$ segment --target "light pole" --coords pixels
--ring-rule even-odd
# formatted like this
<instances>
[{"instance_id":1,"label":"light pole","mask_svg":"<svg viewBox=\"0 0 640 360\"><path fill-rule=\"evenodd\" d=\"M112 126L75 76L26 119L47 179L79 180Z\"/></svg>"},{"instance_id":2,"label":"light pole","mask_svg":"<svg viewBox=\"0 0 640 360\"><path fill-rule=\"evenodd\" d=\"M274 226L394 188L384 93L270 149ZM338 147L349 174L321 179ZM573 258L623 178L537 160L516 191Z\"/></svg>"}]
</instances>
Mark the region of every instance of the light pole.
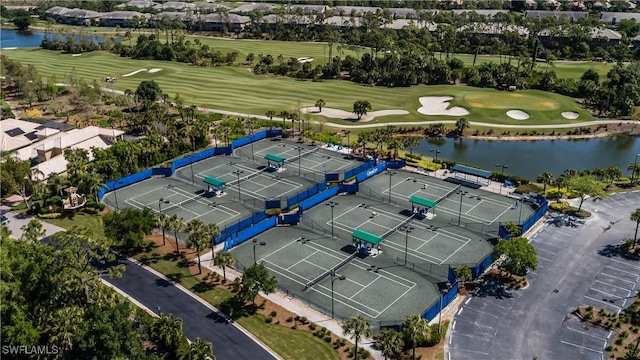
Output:
<instances>
[{"instance_id":1,"label":"light pole","mask_svg":"<svg viewBox=\"0 0 640 360\"><path fill-rule=\"evenodd\" d=\"M389 183L388 196L388 200L391 205L391 194L392 178L396 173L392 171L388 171L387 169L386 173L389 177Z\"/></svg>"},{"instance_id":2,"label":"light pole","mask_svg":"<svg viewBox=\"0 0 640 360\"><path fill-rule=\"evenodd\" d=\"M324 205L329 206L330 206L331 210L331 236L333 239L334 235L334 207L338 205L340 205L339 204L333 201L330 201Z\"/></svg>"},{"instance_id":3,"label":"light pole","mask_svg":"<svg viewBox=\"0 0 640 360\"><path fill-rule=\"evenodd\" d=\"M118 185L123 184L119 181L115 183L114 192L115 203L116 207L116 211L120 210L119 209L117 195L117 191Z\"/></svg>"},{"instance_id":4,"label":"light pole","mask_svg":"<svg viewBox=\"0 0 640 360\"><path fill-rule=\"evenodd\" d=\"M195 182L193 166L193 155L189 156L190 160L190 166L192 182L195 186L196 183Z\"/></svg>"},{"instance_id":5,"label":"light pole","mask_svg":"<svg viewBox=\"0 0 640 360\"><path fill-rule=\"evenodd\" d=\"M298 152L299 153L298 158L298 169L299 173L298 176L301 176L301 153L303 149L302 147L298 146L296 149Z\"/></svg>"},{"instance_id":6,"label":"light pole","mask_svg":"<svg viewBox=\"0 0 640 360\"><path fill-rule=\"evenodd\" d=\"M254 266L257 262L256 257L256 248L258 245L263 246L267 245L265 241L262 241L258 242L258 239L254 238L253 240L252 238L253 246L253 250Z\"/></svg>"},{"instance_id":7,"label":"light pole","mask_svg":"<svg viewBox=\"0 0 640 360\"><path fill-rule=\"evenodd\" d=\"M237 176L238 196L239 202L241 199L241 194L240 179L240 175L244 173L244 171L238 169L234 171L233 170L232 174L236 174Z\"/></svg>"},{"instance_id":8,"label":"light pole","mask_svg":"<svg viewBox=\"0 0 640 360\"><path fill-rule=\"evenodd\" d=\"M250 131L251 139L251 147L252 161L255 162L254 147L253 143L254 141L253 137L254 133L254 128L253 130L254 123L254 119L252 118L250 118L248 123Z\"/></svg>"},{"instance_id":9,"label":"light pole","mask_svg":"<svg viewBox=\"0 0 640 360\"><path fill-rule=\"evenodd\" d=\"M463 200L463 196L469 193L468 192L468 191L457 190L460 195L460 202L459 211L458 222L458 226L460 226L461 222L461 215Z\"/></svg>"},{"instance_id":10,"label":"light pole","mask_svg":"<svg viewBox=\"0 0 640 360\"><path fill-rule=\"evenodd\" d=\"M405 231L405 250L404 265L408 264L407 263L408 245L408 236L414 229L414 227L408 227L405 225L400 229L403 231Z\"/></svg>"},{"instance_id":11,"label":"light pole","mask_svg":"<svg viewBox=\"0 0 640 360\"><path fill-rule=\"evenodd\" d=\"M337 275L334 269L331 273L331 317L333 320L334 316L334 283L337 279L341 281L346 279L346 277L338 274Z\"/></svg>"},{"instance_id":12,"label":"light pole","mask_svg":"<svg viewBox=\"0 0 640 360\"><path fill-rule=\"evenodd\" d=\"M159 213L162 214L162 207L161 207L163 203L166 204L170 203L170 201L169 200L164 198L160 198L158 203Z\"/></svg>"},{"instance_id":13,"label":"light pole","mask_svg":"<svg viewBox=\"0 0 640 360\"><path fill-rule=\"evenodd\" d=\"M430 149L429 151L431 152L435 152L435 161L433 162L437 163L438 161L438 154L442 153L441 152L441 150L435 149Z\"/></svg>"},{"instance_id":14,"label":"light pole","mask_svg":"<svg viewBox=\"0 0 640 360\"><path fill-rule=\"evenodd\" d=\"M508 165L504 164L495 164L496 167L501 168L501 174L504 178L504 170L508 168Z\"/></svg>"},{"instance_id":15,"label":"light pole","mask_svg":"<svg viewBox=\"0 0 640 360\"><path fill-rule=\"evenodd\" d=\"M518 225L522 224L521 223L522 210L524 203L524 195L521 195L520 200L520 205L519 203L520 208L519 213Z\"/></svg>"}]
</instances>

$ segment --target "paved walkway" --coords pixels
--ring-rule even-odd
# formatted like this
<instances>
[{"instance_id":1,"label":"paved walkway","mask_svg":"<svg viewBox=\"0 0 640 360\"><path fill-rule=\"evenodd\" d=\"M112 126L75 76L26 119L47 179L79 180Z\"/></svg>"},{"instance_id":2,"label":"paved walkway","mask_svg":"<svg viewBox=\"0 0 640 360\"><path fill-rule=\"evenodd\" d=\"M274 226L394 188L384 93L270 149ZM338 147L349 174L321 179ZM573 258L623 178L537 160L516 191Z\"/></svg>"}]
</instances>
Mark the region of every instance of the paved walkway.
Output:
<instances>
[{"instance_id":1,"label":"paved walkway","mask_svg":"<svg viewBox=\"0 0 640 360\"><path fill-rule=\"evenodd\" d=\"M260 294L270 301L300 316L304 316L310 321L322 326L326 328L337 336L352 342L352 339L345 337L340 323L310 308L294 299L287 298L285 295L279 292L276 292L268 295ZM383 355L372 347L373 339L362 339L359 345L369 351L374 359L384 359ZM211 265L212 253L208 252L200 257L202 265L207 268L222 275L223 273L221 268ZM232 281L241 274L235 270L227 268L226 273L227 278ZM218 252L223 250L223 243L216 246L215 251Z\"/></svg>"}]
</instances>

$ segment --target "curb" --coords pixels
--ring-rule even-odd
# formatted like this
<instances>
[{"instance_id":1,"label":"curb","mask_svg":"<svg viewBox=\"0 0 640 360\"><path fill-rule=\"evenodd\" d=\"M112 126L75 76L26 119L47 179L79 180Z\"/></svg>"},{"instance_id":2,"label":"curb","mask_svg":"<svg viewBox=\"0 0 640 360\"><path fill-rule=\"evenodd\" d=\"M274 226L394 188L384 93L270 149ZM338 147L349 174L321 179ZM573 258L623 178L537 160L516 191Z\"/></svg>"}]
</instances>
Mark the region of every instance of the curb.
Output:
<instances>
[{"instance_id":1,"label":"curb","mask_svg":"<svg viewBox=\"0 0 640 360\"><path fill-rule=\"evenodd\" d=\"M242 332L265 350L276 359L283 360L283 359L280 355L276 353L253 334L235 322L225 314L215 307L194 294L181 285L176 283L157 271L145 265L133 258L127 257L127 260L131 261L132 263L141 267L162 279L168 282L192 298L197 301L223 318L224 318L227 323L230 324Z\"/></svg>"}]
</instances>

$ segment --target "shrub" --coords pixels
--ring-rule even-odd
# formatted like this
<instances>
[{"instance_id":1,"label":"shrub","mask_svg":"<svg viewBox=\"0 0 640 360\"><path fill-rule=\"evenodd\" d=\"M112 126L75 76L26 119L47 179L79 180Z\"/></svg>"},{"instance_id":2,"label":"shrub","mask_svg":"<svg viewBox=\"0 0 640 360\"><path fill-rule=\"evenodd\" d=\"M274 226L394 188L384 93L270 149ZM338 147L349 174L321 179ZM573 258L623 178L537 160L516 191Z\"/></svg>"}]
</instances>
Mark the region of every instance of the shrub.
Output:
<instances>
[{"instance_id":1,"label":"shrub","mask_svg":"<svg viewBox=\"0 0 640 360\"><path fill-rule=\"evenodd\" d=\"M629 332L625 330L626 331L623 331L620 335L621 338L625 338L628 337L629 333Z\"/></svg>"},{"instance_id":2,"label":"shrub","mask_svg":"<svg viewBox=\"0 0 640 360\"><path fill-rule=\"evenodd\" d=\"M616 345L622 345L624 343L624 339L622 338L617 338L615 342Z\"/></svg>"},{"instance_id":3,"label":"shrub","mask_svg":"<svg viewBox=\"0 0 640 360\"><path fill-rule=\"evenodd\" d=\"M309 329L313 331L317 330L316 329L316 324L314 323L310 323L309 325Z\"/></svg>"},{"instance_id":4,"label":"shrub","mask_svg":"<svg viewBox=\"0 0 640 360\"><path fill-rule=\"evenodd\" d=\"M605 351L610 352L612 351L613 347L612 345L608 345L605 349Z\"/></svg>"},{"instance_id":5,"label":"shrub","mask_svg":"<svg viewBox=\"0 0 640 360\"><path fill-rule=\"evenodd\" d=\"M266 317L265 322L268 323L272 323L273 319L272 317Z\"/></svg>"},{"instance_id":6,"label":"shrub","mask_svg":"<svg viewBox=\"0 0 640 360\"><path fill-rule=\"evenodd\" d=\"M323 339L326 343L331 343L332 340L330 335L326 335Z\"/></svg>"},{"instance_id":7,"label":"shrub","mask_svg":"<svg viewBox=\"0 0 640 360\"><path fill-rule=\"evenodd\" d=\"M47 213L43 214L38 214L38 217L44 219L55 219L60 217L63 215L60 213Z\"/></svg>"},{"instance_id":8,"label":"shrub","mask_svg":"<svg viewBox=\"0 0 640 360\"><path fill-rule=\"evenodd\" d=\"M275 311L271 311L270 316L275 317L277 316L277 312Z\"/></svg>"},{"instance_id":9,"label":"shrub","mask_svg":"<svg viewBox=\"0 0 640 360\"><path fill-rule=\"evenodd\" d=\"M304 317L302 317L298 320L304 325L306 325L308 323L308 319L307 318L303 316Z\"/></svg>"},{"instance_id":10,"label":"shrub","mask_svg":"<svg viewBox=\"0 0 640 360\"><path fill-rule=\"evenodd\" d=\"M287 321L288 323L293 321L293 317L289 317L286 319L286 323Z\"/></svg>"}]
</instances>

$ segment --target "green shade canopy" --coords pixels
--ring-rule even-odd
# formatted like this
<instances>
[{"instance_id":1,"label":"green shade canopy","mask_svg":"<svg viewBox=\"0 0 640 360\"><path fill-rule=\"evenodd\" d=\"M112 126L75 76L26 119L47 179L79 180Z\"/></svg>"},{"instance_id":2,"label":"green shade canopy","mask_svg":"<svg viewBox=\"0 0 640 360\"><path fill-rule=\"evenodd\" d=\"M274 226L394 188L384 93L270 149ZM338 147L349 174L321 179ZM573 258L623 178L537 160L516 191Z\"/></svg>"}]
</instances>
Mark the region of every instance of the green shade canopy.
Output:
<instances>
[{"instance_id":1,"label":"green shade canopy","mask_svg":"<svg viewBox=\"0 0 640 360\"><path fill-rule=\"evenodd\" d=\"M450 168L451 171L460 172L466 174L473 175L478 177L487 178L487 179L491 177L492 173L488 171L470 167L462 165L456 164Z\"/></svg>"},{"instance_id":2,"label":"green shade canopy","mask_svg":"<svg viewBox=\"0 0 640 360\"><path fill-rule=\"evenodd\" d=\"M373 245L377 245L384 239L380 236L378 236L365 231L363 230L357 229L353 231L352 236L354 238L369 243Z\"/></svg>"},{"instance_id":3,"label":"green shade canopy","mask_svg":"<svg viewBox=\"0 0 640 360\"><path fill-rule=\"evenodd\" d=\"M428 208L433 208L437 205L437 201L433 201L414 195L409 198L409 202L424 206Z\"/></svg>"},{"instance_id":4,"label":"green shade canopy","mask_svg":"<svg viewBox=\"0 0 640 360\"><path fill-rule=\"evenodd\" d=\"M203 180L205 183L213 186L220 187L226 185L226 182L217 178L212 177L210 176L206 176Z\"/></svg>"},{"instance_id":5,"label":"green shade canopy","mask_svg":"<svg viewBox=\"0 0 640 360\"><path fill-rule=\"evenodd\" d=\"M264 158L270 161L272 161L278 163L284 163L285 159L285 158L271 154L266 154Z\"/></svg>"}]
</instances>

